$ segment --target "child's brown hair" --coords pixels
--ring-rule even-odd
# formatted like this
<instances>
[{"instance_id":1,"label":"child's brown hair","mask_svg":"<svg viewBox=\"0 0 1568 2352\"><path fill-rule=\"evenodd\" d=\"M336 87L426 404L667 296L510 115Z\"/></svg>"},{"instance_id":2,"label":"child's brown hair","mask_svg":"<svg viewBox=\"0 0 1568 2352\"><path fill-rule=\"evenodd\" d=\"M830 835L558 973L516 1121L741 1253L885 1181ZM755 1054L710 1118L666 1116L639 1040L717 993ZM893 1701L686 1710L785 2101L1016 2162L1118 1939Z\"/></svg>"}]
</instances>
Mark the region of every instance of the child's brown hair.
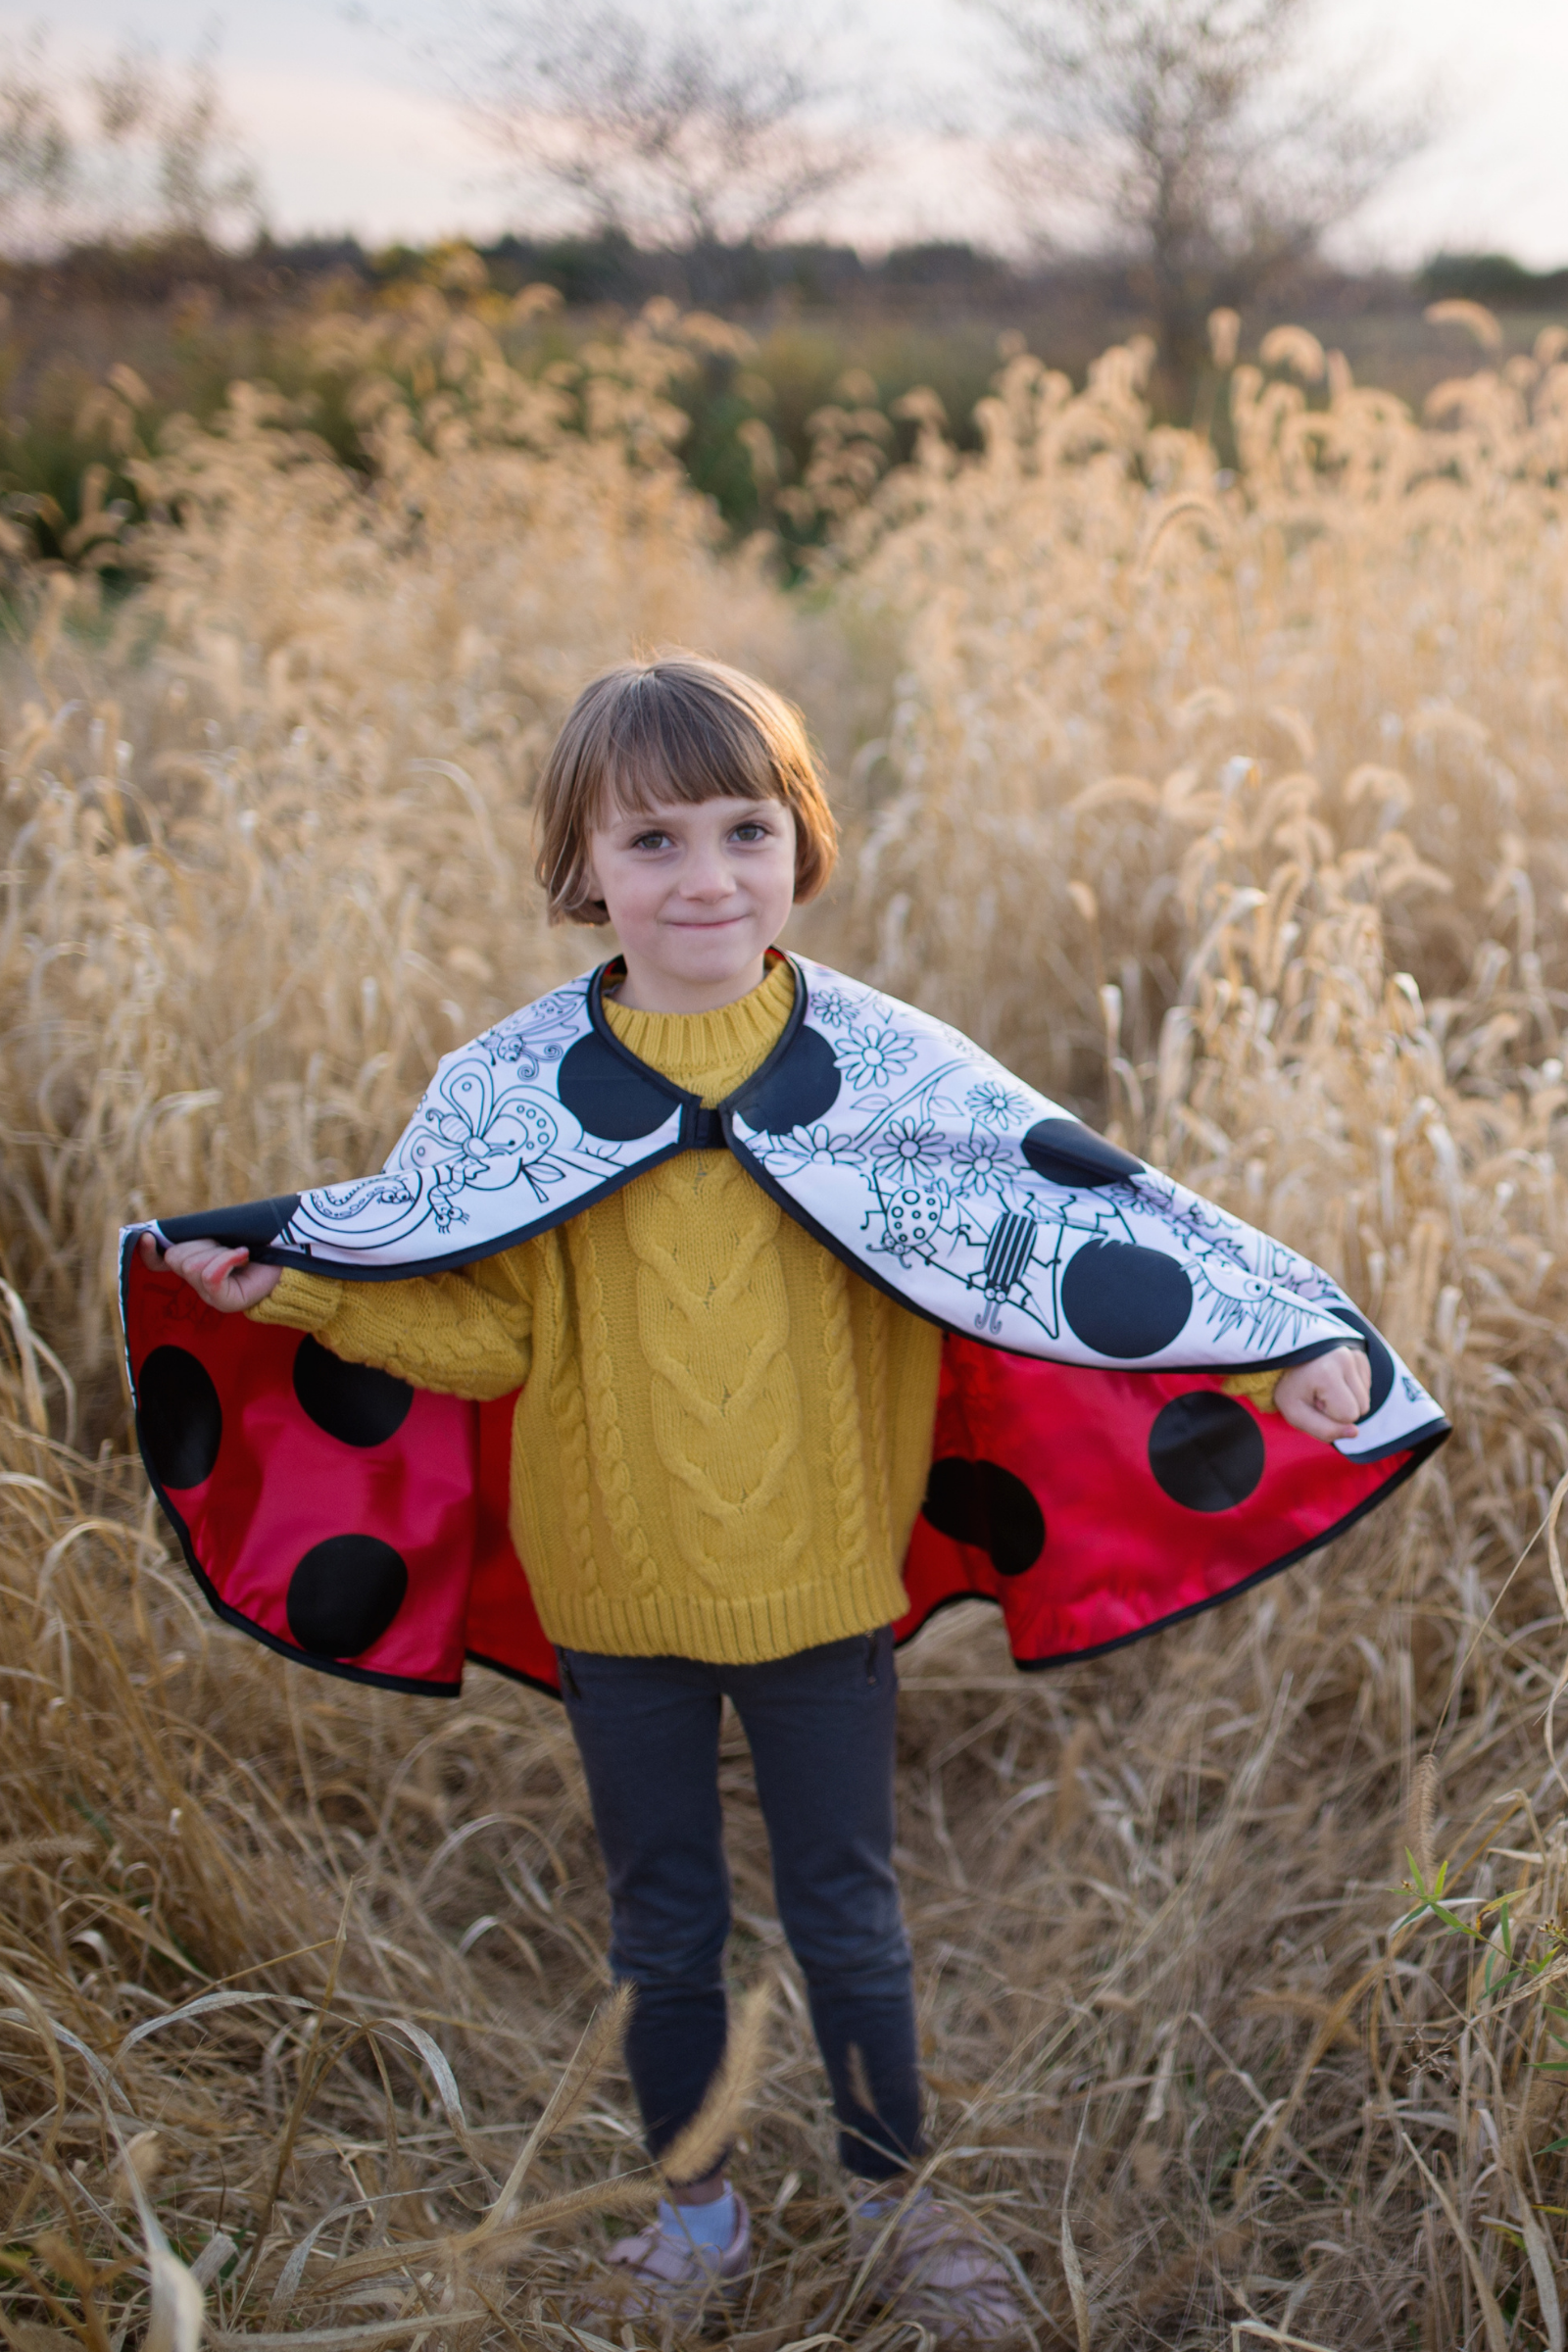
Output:
<instances>
[{"instance_id":1,"label":"child's brown hair","mask_svg":"<svg viewBox=\"0 0 1568 2352\"><path fill-rule=\"evenodd\" d=\"M576 698L550 755L539 790L537 874L548 895L550 921L607 922L605 904L591 895L589 836L611 811L644 808L662 800L693 804L716 798L775 799L790 808L796 824L796 900L805 902L824 887L837 858L837 829L801 713L779 694L739 670L700 656L685 653L618 664L593 679Z\"/></svg>"}]
</instances>

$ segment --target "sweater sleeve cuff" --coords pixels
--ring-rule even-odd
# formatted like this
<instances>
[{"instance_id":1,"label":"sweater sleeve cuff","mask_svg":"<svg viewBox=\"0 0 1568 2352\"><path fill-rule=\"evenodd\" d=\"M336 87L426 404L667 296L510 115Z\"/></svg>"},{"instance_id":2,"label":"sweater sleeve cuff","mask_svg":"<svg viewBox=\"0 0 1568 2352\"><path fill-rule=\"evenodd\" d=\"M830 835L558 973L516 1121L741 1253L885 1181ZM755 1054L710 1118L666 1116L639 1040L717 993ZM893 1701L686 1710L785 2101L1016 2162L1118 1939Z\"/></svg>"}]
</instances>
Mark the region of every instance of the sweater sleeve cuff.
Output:
<instances>
[{"instance_id":1,"label":"sweater sleeve cuff","mask_svg":"<svg viewBox=\"0 0 1568 2352\"><path fill-rule=\"evenodd\" d=\"M324 1329L337 1313L343 1301L343 1281L285 1267L278 1285L262 1302L247 1311L248 1319L264 1324L278 1325L315 1333Z\"/></svg>"},{"instance_id":2,"label":"sweater sleeve cuff","mask_svg":"<svg viewBox=\"0 0 1568 2352\"><path fill-rule=\"evenodd\" d=\"M1248 1398L1259 1412L1271 1413L1276 1411L1275 1391L1286 1367L1265 1365L1252 1370L1235 1373L1223 1380L1221 1393L1227 1396Z\"/></svg>"}]
</instances>

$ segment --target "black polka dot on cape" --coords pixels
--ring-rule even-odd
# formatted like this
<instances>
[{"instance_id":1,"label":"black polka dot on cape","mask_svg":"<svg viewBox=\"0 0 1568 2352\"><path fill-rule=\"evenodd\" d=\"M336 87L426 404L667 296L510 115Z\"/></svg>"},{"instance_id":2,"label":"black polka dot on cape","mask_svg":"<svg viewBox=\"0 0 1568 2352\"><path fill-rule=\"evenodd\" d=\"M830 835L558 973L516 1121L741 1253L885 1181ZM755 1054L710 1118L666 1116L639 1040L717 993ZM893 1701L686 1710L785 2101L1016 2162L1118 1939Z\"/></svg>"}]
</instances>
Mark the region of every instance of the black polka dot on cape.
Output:
<instances>
[{"instance_id":1,"label":"black polka dot on cape","mask_svg":"<svg viewBox=\"0 0 1568 2352\"><path fill-rule=\"evenodd\" d=\"M1061 1307L1070 1328L1084 1345L1102 1355L1135 1360L1157 1352L1176 1341L1193 1311L1193 1289L1183 1265L1165 1252L1130 1244L1096 1238L1082 1245L1067 1264L1061 1283Z\"/></svg>"},{"instance_id":2,"label":"black polka dot on cape","mask_svg":"<svg viewBox=\"0 0 1568 2352\"><path fill-rule=\"evenodd\" d=\"M204 1483L216 1467L222 1436L222 1412L218 1391L206 1368L193 1353L178 1346L166 1344L153 1348L143 1360L137 1384L138 1425L142 1443L158 1482L171 1489L189 1489Z\"/></svg>"},{"instance_id":3,"label":"black polka dot on cape","mask_svg":"<svg viewBox=\"0 0 1568 2352\"><path fill-rule=\"evenodd\" d=\"M286 1603L287 1624L296 1642L312 1655L337 1660L352 1660L370 1648L390 1629L407 1592L410 1573L402 1556L392 1545L370 1535L349 1533L328 1538L311 1547L299 1560L290 1578Z\"/></svg>"},{"instance_id":4,"label":"black polka dot on cape","mask_svg":"<svg viewBox=\"0 0 1568 2352\"><path fill-rule=\"evenodd\" d=\"M1260 1483L1265 1463L1265 1441L1259 1424L1241 1401L1212 1391L1197 1391L1173 1398L1159 1412L1151 1431L1148 1447L1151 1470L1159 1487L1177 1503L1195 1511L1215 1512L1230 1509L1247 1500Z\"/></svg>"},{"instance_id":5,"label":"black polka dot on cape","mask_svg":"<svg viewBox=\"0 0 1568 2352\"><path fill-rule=\"evenodd\" d=\"M677 1108L676 1099L640 1070L638 1064L596 1032L587 1033L569 1048L563 1058L558 1073L559 1100L589 1134L606 1141L636 1141L658 1130Z\"/></svg>"},{"instance_id":6,"label":"black polka dot on cape","mask_svg":"<svg viewBox=\"0 0 1568 2352\"><path fill-rule=\"evenodd\" d=\"M227 1247L264 1248L270 1245L299 1207L299 1193L232 1205L217 1210L160 1219L160 1230L169 1244L198 1239L211 1240Z\"/></svg>"},{"instance_id":7,"label":"black polka dot on cape","mask_svg":"<svg viewBox=\"0 0 1568 2352\"><path fill-rule=\"evenodd\" d=\"M921 1513L939 1534L986 1551L997 1573L1005 1577L1021 1575L1039 1560L1047 1540L1046 1518L1034 1494L1020 1478L990 1460L948 1455L933 1462Z\"/></svg>"},{"instance_id":8,"label":"black polka dot on cape","mask_svg":"<svg viewBox=\"0 0 1568 2352\"><path fill-rule=\"evenodd\" d=\"M1059 1116L1039 1120L1021 1139L1022 1153L1035 1172L1054 1184L1070 1189L1095 1189L1143 1172L1144 1162L1114 1146L1076 1119Z\"/></svg>"},{"instance_id":9,"label":"black polka dot on cape","mask_svg":"<svg viewBox=\"0 0 1568 2352\"><path fill-rule=\"evenodd\" d=\"M415 1392L409 1384L382 1369L342 1360L308 1334L302 1341L293 1361L293 1390L302 1408L317 1427L343 1444L362 1448L383 1444L398 1432L412 1407Z\"/></svg>"},{"instance_id":10,"label":"black polka dot on cape","mask_svg":"<svg viewBox=\"0 0 1568 2352\"><path fill-rule=\"evenodd\" d=\"M820 1119L832 1106L841 1091L842 1077L831 1046L822 1033L802 1025L772 1067L764 1069L738 1099L734 1107L739 1116L755 1131L780 1136Z\"/></svg>"}]
</instances>

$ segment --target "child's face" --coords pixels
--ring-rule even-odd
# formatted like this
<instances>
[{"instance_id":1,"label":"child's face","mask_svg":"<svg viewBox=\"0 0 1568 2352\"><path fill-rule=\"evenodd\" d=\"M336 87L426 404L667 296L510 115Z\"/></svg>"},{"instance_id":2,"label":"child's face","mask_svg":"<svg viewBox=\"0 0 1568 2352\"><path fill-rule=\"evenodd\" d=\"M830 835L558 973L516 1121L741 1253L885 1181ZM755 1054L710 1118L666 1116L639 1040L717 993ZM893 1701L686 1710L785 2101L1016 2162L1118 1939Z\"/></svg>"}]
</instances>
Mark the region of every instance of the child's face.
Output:
<instances>
[{"instance_id":1,"label":"child's face","mask_svg":"<svg viewBox=\"0 0 1568 2352\"><path fill-rule=\"evenodd\" d=\"M593 881L617 934L628 968L619 1001L635 1009L677 1012L714 1009L747 993L762 976L764 953L784 926L795 897L796 830L792 811L779 801L725 798L692 804L669 802L635 811L611 811L589 837Z\"/></svg>"}]
</instances>

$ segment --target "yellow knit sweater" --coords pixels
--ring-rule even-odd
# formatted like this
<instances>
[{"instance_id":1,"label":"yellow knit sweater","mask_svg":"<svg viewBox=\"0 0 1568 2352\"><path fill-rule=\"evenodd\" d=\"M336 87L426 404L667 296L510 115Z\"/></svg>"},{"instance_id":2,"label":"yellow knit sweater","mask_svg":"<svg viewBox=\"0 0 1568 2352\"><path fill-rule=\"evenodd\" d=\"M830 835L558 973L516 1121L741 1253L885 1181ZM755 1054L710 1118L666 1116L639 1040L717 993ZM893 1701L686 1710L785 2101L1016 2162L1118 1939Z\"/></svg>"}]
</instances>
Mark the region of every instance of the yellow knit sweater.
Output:
<instances>
[{"instance_id":1,"label":"yellow knit sweater","mask_svg":"<svg viewBox=\"0 0 1568 2352\"><path fill-rule=\"evenodd\" d=\"M547 1635L564 1645L618 1654L674 1654L745 1664L877 1628L905 1610L900 1569L927 1477L942 1334L864 1282L777 1208L726 1151L683 1152L546 1235L456 1273L367 1285L289 1270L255 1319L309 1330L338 1355L380 1366L419 1386L483 1399L522 1388L514 1422L511 1525ZM715 1013L657 1016L606 1004L614 1032L633 1053L711 1106L760 1064L782 1032L793 1001L793 970L781 960L751 995Z\"/></svg>"}]
</instances>

